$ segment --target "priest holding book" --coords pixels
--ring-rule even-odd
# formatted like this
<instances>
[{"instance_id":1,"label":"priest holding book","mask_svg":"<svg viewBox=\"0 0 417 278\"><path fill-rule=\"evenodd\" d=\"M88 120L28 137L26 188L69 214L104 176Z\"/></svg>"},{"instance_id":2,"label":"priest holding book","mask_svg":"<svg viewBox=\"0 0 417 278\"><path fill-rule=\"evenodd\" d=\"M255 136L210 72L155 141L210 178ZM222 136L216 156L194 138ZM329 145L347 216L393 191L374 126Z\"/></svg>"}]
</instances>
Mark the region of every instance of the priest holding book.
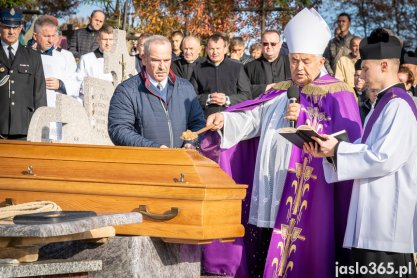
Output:
<instances>
[{"instance_id":1,"label":"priest holding book","mask_svg":"<svg viewBox=\"0 0 417 278\"><path fill-rule=\"evenodd\" d=\"M296 127L307 124L320 134L331 134L345 129L350 140L354 141L360 136L361 122L357 103L354 94L349 86L327 74L323 67L324 63L323 53L331 36L331 32L322 17L313 9L303 9L285 27L284 34L289 50L291 80L278 83L273 89L256 99L238 104L221 113L210 115L207 120L207 125L215 124L214 132L203 141L201 147L206 155L219 162L222 168L239 183L249 184L247 197L243 205L243 214L242 221L246 228L245 237L241 240L234 243L215 243L203 248L203 268L206 273L229 275L236 277L295 277L326 278L335 277L336 262L345 263L349 262L349 254L342 249L343 234L345 229L352 182L347 180L340 186L333 186L325 181L321 160L313 157L288 141L278 133L277 129L290 126L289 121L294 121ZM295 85L300 94L297 103L289 103L286 90Z\"/></svg>"},{"instance_id":2,"label":"priest holding book","mask_svg":"<svg viewBox=\"0 0 417 278\"><path fill-rule=\"evenodd\" d=\"M404 85L398 81L397 73L400 65L401 43L396 37L390 35L383 29L376 29L360 45L362 76L370 89L378 90L376 104L366 118L362 137L353 143L341 142L331 136L324 135L325 141L315 137L317 144L304 145L304 151L312 153L314 157L332 157L331 164L325 158L323 162L325 177L328 182L335 182L354 179L353 189L350 204L348 221L343 245L352 250L352 265L366 266L373 265L380 266L387 271L386 277L417 277L412 253L417 252L417 218L416 214L417 200L417 109L413 100L405 90ZM369 277L356 275L354 277Z\"/></svg>"}]
</instances>

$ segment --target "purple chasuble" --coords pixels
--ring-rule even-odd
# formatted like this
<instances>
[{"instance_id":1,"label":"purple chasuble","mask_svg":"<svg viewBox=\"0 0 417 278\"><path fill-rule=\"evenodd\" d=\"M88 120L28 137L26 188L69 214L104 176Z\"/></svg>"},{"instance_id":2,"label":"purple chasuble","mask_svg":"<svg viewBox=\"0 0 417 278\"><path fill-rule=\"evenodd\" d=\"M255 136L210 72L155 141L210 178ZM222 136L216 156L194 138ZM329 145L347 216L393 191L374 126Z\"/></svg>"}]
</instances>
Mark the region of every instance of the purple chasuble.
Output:
<instances>
[{"instance_id":1,"label":"purple chasuble","mask_svg":"<svg viewBox=\"0 0 417 278\"><path fill-rule=\"evenodd\" d=\"M264 230L248 224L248 219L258 138L241 142L228 150L219 149L219 135L212 133L202 141L202 152L218 162L222 168L239 183L249 184L248 192L243 204L242 221L246 229L244 238L232 243L214 243L204 247L202 262L204 271L215 274L239 277L253 277L253 269L259 263L264 270L264 277L334 277L336 259L342 264L348 260L348 252L342 248L351 191L352 181L342 182L343 185L335 186L325 182L322 165L322 159L314 159L293 145L288 171L265 265L256 258L263 247L261 243L269 241L261 239ZM348 91L345 84L326 74L300 90L300 103L302 108L297 125L307 124L313 126L320 133L330 134L345 129L352 142L361 136L361 124L358 106L353 93ZM238 111L250 109L261 103L285 92L285 90L273 91L257 100L245 102L230 108L229 111Z\"/></svg>"}]
</instances>

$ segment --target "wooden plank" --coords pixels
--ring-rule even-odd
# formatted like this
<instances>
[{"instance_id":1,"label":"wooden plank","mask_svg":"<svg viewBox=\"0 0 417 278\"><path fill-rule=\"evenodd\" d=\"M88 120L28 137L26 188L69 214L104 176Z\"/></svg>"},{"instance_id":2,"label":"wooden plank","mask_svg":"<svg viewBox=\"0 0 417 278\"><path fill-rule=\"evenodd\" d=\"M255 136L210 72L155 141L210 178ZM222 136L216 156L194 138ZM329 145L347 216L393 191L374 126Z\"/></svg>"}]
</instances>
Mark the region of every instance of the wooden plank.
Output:
<instances>
[{"instance_id":1,"label":"wooden plank","mask_svg":"<svg viewBox=\"0 0 417 278\"><path fill-rule=\"evenodd\" d=\"M38 260L38 248L36 247L27 247L21 248L11 247L8 247L4 248L0 248L0 259L16 259L20 262L33 262Z\"/></svg>"},{"instance_id":2,"label":"wooden plank","mask_svg":"<svg viewBox=\"0 0 417 278\"><path fill-rule=\"evenodd\" d=\"M107 238L115 236L115 231L114 227L108 226L110 227L104 227L95 229L85 232L67 235L47 237L43 238L39 237L26 237L12 238L9 243L8 247L18 247L39 245L40 246L45 245L50 243L71 241L74 240L97 239Z\"/></svg>"},{"instance_id":3,"label":"wooden plank","mask_svg":"<svg viewBox=\"0 0 417 278\"><path fill-rule=\"evenodd\" d=\"M181 200L193 200L197 201L210 200L242 200L247 192L243 186L239 187L235 186L228 189L224 188L206 188L184 185L180 187L172 186L148 185L138 185L110 183L82 182L52 179L38 180L31 179L9 178L0 178L0 190L26 191L33 192L59 193L76 194L100 196L112 196L146 198L170 199ZM0 194L0 201L11 196Z\"/></svg>"},{"instance_id":4,"label":"wooden plank","mask_svg":"<svg viewBox=\"0 0 417 278\"><path fill-rule=\"evenodd\" d=\"M39 158L61 160L84 161L117 162L147 164L172 165L203 165L217 168L217 164L210 160L205 158L195 150L177 149L146 148L119 146L109 146L74 144L34 143L36 142L14 141L2 140L0 143L1 157L14 157Z\"/></svg>"}]
</instances>

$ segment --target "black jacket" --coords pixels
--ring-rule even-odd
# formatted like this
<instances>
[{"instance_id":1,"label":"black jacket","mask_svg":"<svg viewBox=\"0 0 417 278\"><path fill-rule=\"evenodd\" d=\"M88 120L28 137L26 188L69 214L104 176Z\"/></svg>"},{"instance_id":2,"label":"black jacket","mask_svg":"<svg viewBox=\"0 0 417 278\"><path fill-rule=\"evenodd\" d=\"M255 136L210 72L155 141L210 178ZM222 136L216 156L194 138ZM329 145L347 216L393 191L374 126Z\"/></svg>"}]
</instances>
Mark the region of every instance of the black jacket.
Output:
<instances>
[{"instance_id":1,"label":"black jacket","mask_svg":"<svg viewBox=\"0 0 417 278\"><path fill-rule=\"evenodd\" d=\"M40 54L30 48L19 44L12 66L2 46L0 49L0 134L4 136L13 135L27 135L29 124L35 110L39 107L47 105L46 94L46 89L44 73Z\"/></svg>"},{"instance_id":2,"label":"black jacket","mask_svg":"<svg viewBox=\"0 0 417 278\"><path fill-rule=\"evenodd\" d=\"M198 57L193 63L189 63L183 58L177 60L172 62L171 64L171 68L172 70L176 75L188 80L191 80L192 74L196 66L204 62L205 62L205 58L201 57Z\"/></svg>"},{"instance_id":3,"label":"black jacket","mask_svg":"<svg viewBox=\"0 0 417 278\"><path fill-rule=\"evenodd\" d=\"M236 104L251 98L250 86L250 82L241 63L225 57L222 63L216 66L209 60L207 60L196 67L191 78L191 81L198 95L199 100L202 107L205 112L206 117L213 113L222 111L227 107L214 104L206 105L209 94L216 92L224 93L230 100L230 105Z\"/></svg>"},{"instance_id":4,"label":"black jacket","mask_svg":"<svg viewBox=\"0 0 417 278\"><path fill-rule=\"evenodd\" d=\"M279 55L277 59L270 63L262 56L259 58L246 64L245 67L245 71L251 83L252 98L256 98L261 94L265 92L266 87L268 84L275 83L287 80L291 78L290 68L289 63L289 59L287 55Z\"/></svg>"},{"instance_id":5,"label":"black jacket","mask_svg":"<svg viewBox=\"0 0 417 278\"><path fill-rule=\"evenodd\" d=\"M91 52L97 49L99 46L96 40L96 38L98 35L98 31L93 30L89 27L85 28L84 28L76 30L72 37L70 41L69 49L68 50L73 53L73 54L75 58L79 58L83 55L87 53Z\"/></svg>"}]
</instances>

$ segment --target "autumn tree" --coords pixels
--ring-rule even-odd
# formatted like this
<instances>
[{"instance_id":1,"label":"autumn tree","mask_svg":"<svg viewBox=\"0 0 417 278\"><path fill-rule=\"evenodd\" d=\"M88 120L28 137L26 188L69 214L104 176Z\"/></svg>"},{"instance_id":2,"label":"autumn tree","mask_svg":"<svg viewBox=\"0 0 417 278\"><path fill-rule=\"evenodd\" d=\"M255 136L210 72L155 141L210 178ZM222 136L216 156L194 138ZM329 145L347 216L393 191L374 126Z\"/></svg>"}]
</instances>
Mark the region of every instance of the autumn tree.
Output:
<instances>
[{"instance_id":1,"label":"autumn tree","mask_svg":"<svg viewBox=\"0 0 417 278\"><path fill-rule=\"evenodd\" d=\"M346 11L350 13L352 17L352 29L356 30L360 36L368 36L372 30L378 27L383 27L391 29L395 33L399 35L404 40L407 47L416 47L417 42L415 39L417 36L417 24L414 22L417 17L417 0L393 0L389 1L379 0L342 0L339 9L333 9L333 13L337 15L339 12Z\"/></svg>"},{"instance_id":2,"label":"autumn tree","mask_svg":"<svg viewBox=\"0 0 417 278\"><path fill-rule=\"evenodd\" d=\"M24 10L38 10L42 14L46 14L53 15L59 18L65 16L70 15L75 13L81 1L69 0L0 0L0 7L17 7Z\"/></svg>"}]
</instances>

